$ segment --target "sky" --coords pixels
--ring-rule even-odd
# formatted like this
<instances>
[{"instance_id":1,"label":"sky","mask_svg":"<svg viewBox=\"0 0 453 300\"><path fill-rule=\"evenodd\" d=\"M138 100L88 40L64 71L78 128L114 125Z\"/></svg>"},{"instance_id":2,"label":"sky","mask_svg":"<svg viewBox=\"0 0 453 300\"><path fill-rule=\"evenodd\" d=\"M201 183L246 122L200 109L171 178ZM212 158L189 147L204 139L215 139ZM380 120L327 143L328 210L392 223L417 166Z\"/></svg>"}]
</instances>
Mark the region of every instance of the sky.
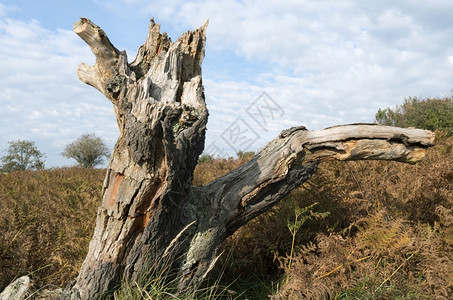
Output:
<instances>
[{"instance_id":1,"label":"sky","mask_svg":"<svg viewBox=\"0 0 453 300\"><path fill-rule=\"evenodd\" d=\"M204 153L216 156L234 156L237 151L257 151L284 129L302 124L312 131L339 124L373 121L377 109L401 105L406 97L437 97L450 96L453 88L453 17L453 0L416 1L412 0L387 1L319 0L264 0L258 1L220 0L216 1L144 0L0 0L0 123L0 156L5 155L10 141L30 140L46 155L46 168L70 166L76 163L60 155L66 145L86 133L93 133L102 138L112 150L118 135L111 102L96 90L78 80L76 70L79 63L95 64L89 48L72 30L72 25L82 17L88 18L101 27L118 49L127 51L129 62L134 60L137 49L145 42L151 17L174 41L184 32L200 27L208 18L206 56L202 66L206 100L210 114Z\"/></svg>"}]
</instances>

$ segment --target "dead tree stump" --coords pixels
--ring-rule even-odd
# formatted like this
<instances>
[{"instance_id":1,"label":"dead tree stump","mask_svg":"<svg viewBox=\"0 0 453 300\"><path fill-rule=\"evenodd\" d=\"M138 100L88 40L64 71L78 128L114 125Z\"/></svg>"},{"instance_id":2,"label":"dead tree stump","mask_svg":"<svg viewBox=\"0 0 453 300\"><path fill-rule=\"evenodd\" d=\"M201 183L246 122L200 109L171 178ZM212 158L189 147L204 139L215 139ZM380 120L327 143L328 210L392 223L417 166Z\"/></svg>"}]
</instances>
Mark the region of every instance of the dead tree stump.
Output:
<instances>
[{"instance_id":1,"label":"dead tree stump","mask_svg":"<svg viewBox=\"0 0 453 300\"><path fill-rule=\"evenodd\" d=\"M316 172L319 162L325 160L360 160L377 159L416 162L423 157L427 147L434 145L434 134L428 131L361 124L332 127L318 131L309 131L302 127L286 130L266 145L251 161L234 171L202 187L192 187L193 172L204 146L206 124L208 119L201 74L201 65L204 55L206 24L196 30L185 33L175 42L160 32L160 26L151 20L148 36L133 62L129 64L125 52L117 50L109 40L103 30L87 19L83 18L74 25L74 30L90 47L96 58L96 65L80 64L78 71L79 80L96 88L112 102L120 133L109 164L102 192L103 200L98 210L95 231L84 263L74 284L68 288L62 298L67 299L93 299L112 289L122 279L135 279L152 264L170 263L179 283L178 288L181 293L196 288L213 267L219 255L218 250L223 241L245 223L266 211Z\"/></svg>"}]
</instances>

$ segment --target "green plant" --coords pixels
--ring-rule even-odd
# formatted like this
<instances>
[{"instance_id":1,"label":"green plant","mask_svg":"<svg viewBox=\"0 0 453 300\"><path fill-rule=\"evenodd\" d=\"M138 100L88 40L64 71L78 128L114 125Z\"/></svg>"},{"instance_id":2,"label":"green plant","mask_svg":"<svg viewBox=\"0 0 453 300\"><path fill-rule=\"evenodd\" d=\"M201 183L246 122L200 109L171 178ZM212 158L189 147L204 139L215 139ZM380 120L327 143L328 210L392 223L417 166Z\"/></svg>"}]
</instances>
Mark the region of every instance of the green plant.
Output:
<instances>
[{"instance_id":1,"label":"green plant","mask_svg":"<svg viewBox=\"0 0 453 300\"><path fill-rule=\"evenodd\" d=\"M155 300L164 299L179 299L179 296L174 295L176 280L167 280L170 275L169 265L159 268L155 265L152 265L147 272L143 274L136 280L132 282L122 281L118 289L113 293L114 299L120 300L121 299L129 299L133 300L136 299L151 299Z\"/></svg>"},{"instance_id":2,"label":"green plant","mask_svg":"<svg viewBox=\"0 0 453 300\"><path fill-rule=\"evenodd\" d=\"M67 158L71 158L76 160L79 166L85 168L92 168L102 163L104 158L109 156L110 152L104 141L99 137L94 134L84 134L77 139L73 142L67 145L61 155Z\"/></svg>"},{"instance_id":3,"label":"green plant","mask_svg":"<svg viewBox=\"0 0 453 300\"><path fill-rule=\"evenodd\" d=\"M169 261L161 261L150 265L146 272L140 275L138 279L132 282L122 281L119 287L113 293L114 300L156 300L165 299L188 300L198 299L199 300L207 300L224 299L233 300L238 299L236 294L220 284L220 279L223 273L220 273L218 278L213 281L209 286L192 291L188 291L184 294L176 294L176 289L179 279L172 276L171 267L172 263ZM103 298L110 298L109 293Z\"/></svg>"},{"instance_id":4,"label":"green plant","mask_svg":"<svg viewBox=\"0 0 453 300\"><path fill-rule=\"evenodd\" d=\"M242 151L238 151L236 154L238 159L240 159L246 161L247 161L254 157L255 153L256 152L250 151L245 151L247 152Z\"/></svg>"},{"instance_id":5,"label":"green plant","mask_svg":"<svg viewBox=\"0 0 453 300\"><path fill-rule=\"evenodd\" d=\"M202 164L211 162L214 158L211 155L207 154L202 154L199 158L198 160L198 164Z\"/></svg>"},{"instance_id":6,"label":"green plant","mask_svg":"<svg viewBox=\"0 0 453 300\"><path fill-rule=\"evenodd\" d=\"M405 99L402 105L398 106L393 110L389 108L379 109L375 116L375 120L378 124L391 126L406 127L413 127L431 130L441 130L446 132L448 136L453 136L453 98L449 97L443 98L432 98L420 99L416 97L410 97Z\"/></svg>"},{"instance_id":7,"label":"green plant","mask_svg":"<svg viewBox=\"0 0 453 300\"><path fill-rule=\"evenodd\" d=\"M306 221L314 219L320 220L326 218L329 214L329 212L324 212L322 213L318 212L314 212L313 209L319 203L314 203L303 208L296 206L294 209L294 220L287 219L286 222L287 227L292 237L291 246L288 263L287 268L289 272L291 269L291 265L293 258L295 246L296 236L300 228L304 225Z\"/></svg>"},{"instance_id":8,"label":"green plant","mask_svg":"<svg viewBox=\"0 0 453 300\"><path fill-rule=\"evenodd\" d=\"M6 155L1 158L2 165L0 165L0 172L8 172L22 170L35 170L44 168L44 160L45 156L40 152L32 141L18 140L9 142L9 147Z\"/></svg>"}]
</instances>

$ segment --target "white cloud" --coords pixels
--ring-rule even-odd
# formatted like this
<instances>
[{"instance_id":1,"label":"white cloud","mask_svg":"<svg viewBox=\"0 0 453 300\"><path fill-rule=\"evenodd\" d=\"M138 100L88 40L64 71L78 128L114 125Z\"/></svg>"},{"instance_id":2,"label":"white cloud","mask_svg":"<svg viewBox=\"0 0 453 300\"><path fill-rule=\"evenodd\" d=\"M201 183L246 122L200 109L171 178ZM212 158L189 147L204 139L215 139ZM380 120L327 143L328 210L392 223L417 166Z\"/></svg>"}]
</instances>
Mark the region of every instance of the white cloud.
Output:
<instances>
[{"instance_id":1,"label":"white cloud","mask_svg":"<svg viewBox=\"0 0 453 300\"><path fill-rule=\"evenodd\" d=\"M4 4L0 3L0 17L2 17L6 15L7 13L7 8Z\"/></svg>"},{"instance_id":2,"label":"white cloud","mask_svg":"<svg viewBox=\"0 0 453 300\"><path fill-rule=\"evenodd\" d=\"M0 3L0 18L7 16L8 13L14 11L18 10L18 8L14 6L8 6L4 4Z\"/></svg>"},{"instance_id":3,"label":"white cloud","mask_svg":"<svg viewBox=\"0 0 453 300\"><path fill-rule=\"evenodd\" d=\"M146 19L153 16L165 31L175 34L201 26L206 19L210 19L207 35L207 55L203 65L207 102L210 113L207 145L215 141L225 149L229 146L222 142L221 135L237 117L244 117L247 122L253 123L244 111L262 92L266 92L285 110L285 115L270 126L269 131L259 131L261 137L255 148L259 148L285 128L302 124L313 130L341 123L372 121L377 109L398 104L407 96L440 96L450 91L453 60L453 48L449 41L453 33L453 21L449 14L453 9L453 2L438 0L416 3L408 0L396 1L354 1L350 0L292 1L269 0L261 1L235 1L229 0L209 1L157 0L152 2L145 0L95 0L106 11L109 19L92 20L102 27L123 22L122 27L107 33L118 47L133 48L146 37L146 28L136 28L135 19ZM26 135L43 139L54 147L60 147L86 131L96 131L114 141L116 131L110 104L94 89L82 85L75 76L76 65L81 62L93 63L90 51L72 32L63 30L47 31L36 21L21 22L2 18L0 22L0 69L3 75L0 87L3 92L0 115L7 124L20 124L20 130L12 130L0 144L0 148L13 137ZM0 16L7 14L4 6L0 5ZM128 51L131 60L135 49Z\"/></svg>"},{"instance_id":4,"label":"white cloud","mask_svg":"<svg viewBox=\"0 0 453 300\"><path fill-rule=\"evenodd\" d=\"M83 133L97 131L102 127L102 134L111 146L116 132L110 103L95 91L79 82L76 76L76 68L78 63L84 61L93 62L89 48L80 41L74 33L64 30L49 31L41 27L38 21L33 20L27 22L6 18L0 20L0 67L2 74L0 85L2 91L0 117L3 122L2 135L0 141L0 149L7 149L8 141L22 139L35 141L39 149L47 155L47 167L55 166L68 165L73 163L59 155L63 149L62 145L70 142Z\"/></svg>"}]
</instances>

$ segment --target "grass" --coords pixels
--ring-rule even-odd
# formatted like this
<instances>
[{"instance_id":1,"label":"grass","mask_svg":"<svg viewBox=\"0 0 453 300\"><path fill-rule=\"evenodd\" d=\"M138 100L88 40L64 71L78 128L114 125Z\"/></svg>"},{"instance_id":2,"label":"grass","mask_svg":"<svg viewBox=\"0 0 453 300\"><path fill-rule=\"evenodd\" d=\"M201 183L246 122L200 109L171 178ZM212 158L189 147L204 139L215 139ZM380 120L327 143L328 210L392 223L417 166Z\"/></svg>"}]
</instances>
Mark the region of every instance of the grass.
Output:
<instances>
[{"instance_id":1,"label":"grass","mask_svg":"<svg viewBox=\"0 0 453 300\"><path fill-rule=\"evenodd\" d=\"M176 297L171 283L160 280L166 272L153 270L135 282L126 282L114 292L115 299L266 299L270 295L274 299L453 299L453 138L443 137L437 146L429 150L427 157L417 165L388 162L331 162L322 164L317 174L270 211L252 220L225 241L222 251L228 254L221 257L205 287L193 295ZM74 278L86 254L93 230L96 211L100 201L100 193L105 170L65 168L52 170L15 172L0 175L0 291L16 277L29 273L39 285L63 286ZM196 167L194 184L202 185L230 171L250 158L244 155L236 159L206 159ZM297 214L297 207L309 209L309 214Z\"/></svg>"},{"instance_id":2,"label":"grass","mask_svg":"<svg viewBox=\"0 0 453 300\"><path fill-rule=\"evenodd\" d=\"M438 140L438 146L430 150L425 160L414 166L389 162L358 162L342 163L334 162L323 165L315 176L300 189L300 198L307 205L315 201L330 214L319 227L311 227L317 232L311 241L299 243L299 250L292 264L291 270L287 267L288 255L281 260L281 265L285 272L291 279L283 285L273 299L441 299L450 299L453 295L453 241L451 237L453 221L453 155L452 148L453 138Z\"/></svg>"},{"instance_id":3,"label":"grass","mask_svg":"<svg viewBox=\"0 0 453 300\"><path fill-rule=\"evenodd\" d=\"M238 299L238 295L227 287L220 284L220 280L223 273L218 274L218 277L214 278L209 284L187 294L176 294L179 278L173 278L170 270L171 262L167 261L161 261L152 265L149 269L139 276L137 280L131 282L127 281L123 281L117 289L113 293L113 300L131 300L140 299L153 300L168 299L187 300L192 299L209 300L218 299L233 300ZM106 299L112 299L111 295L106 295Z\"/></svg>"},{"instance_id":4,"label":"grass","mask_svg":"<svg viewBox=\"0 0 453 300\"><path fill-rule=\"evenodd\" d=\"M50 284L60 286L65 284L75 276L87 251L89 242L93 231L96 212L100 201L100 192L104 175L104 170L70 168L36 171L22 171L0 174L0 291L15 278L29 273L40 285Z\"/></svg>"}]
</instances>

